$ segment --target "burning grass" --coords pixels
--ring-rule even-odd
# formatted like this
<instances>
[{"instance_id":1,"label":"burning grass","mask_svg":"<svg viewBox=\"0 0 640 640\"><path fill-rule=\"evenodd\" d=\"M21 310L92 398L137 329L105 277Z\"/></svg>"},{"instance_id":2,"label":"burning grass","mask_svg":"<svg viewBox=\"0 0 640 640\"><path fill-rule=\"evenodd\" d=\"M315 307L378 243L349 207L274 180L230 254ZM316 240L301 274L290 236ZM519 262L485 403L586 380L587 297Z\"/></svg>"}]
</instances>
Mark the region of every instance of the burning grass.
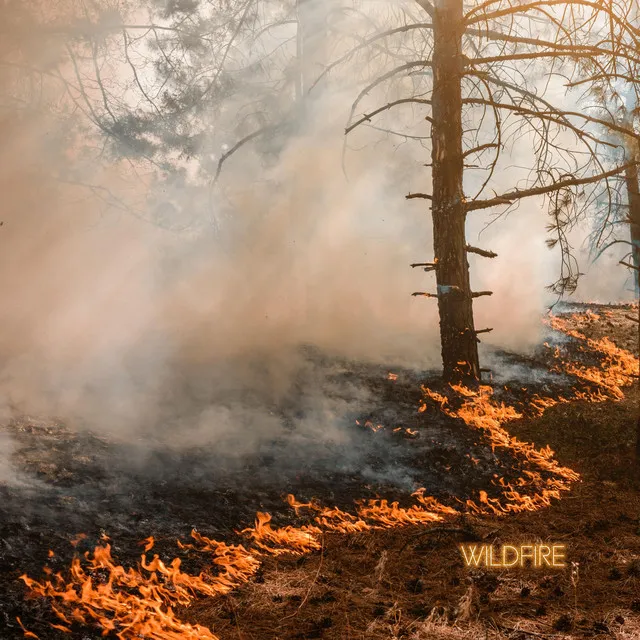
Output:
<instances>
[{"instance_id":1,"label":"burning grass","mask_svg":"<svg viewBox=\"0 0 640 640\"><path fill-rule=\"evenodd\" d=\"M47 598L58 620L51 628L70 633L72 625L96 625L105 634L121 638L216 638L210 629L182 621L178 613L202 597L218 597L226 594L255 576L265 559L289 555L300 556L322 549L324 533L356 534L419 525L431 525L466 514L478 517L532 512L548 506L580 478L579 474L557 462L550 447L539 448L510 435L504 426L521 418L525 412L540 416L547 408L576 399L595 401L624 398L623 388L631 383L638 368L638 360L606 338L589 339L564 318L551 317L551 328L569 335L571 348L557 347L553 350L554 368L575 378L578 384L567 395L552 398L530 393L522 407L511 405L498 398L495 388L482 385L477 391L456 386L438 391L425 387L419 411L424 418L434 411L485 435L493 451L506 450L523 464L521 476L510 481L496 474L493 480L495 498L480 489L476 498L454 505L445 505L422 489L412 494L412 503L405 506L383 498L357 501L353 513L314 501L303 503L290 494L286 499L296 515L308 520L306 524L274 527L270 513L258 512L254 525L238 532L244 543L231 545L205 537L194 531L192 544L179 543L181 548L208 554L212 568L195 575L182 571L180 558L165 564L157 554L150 561L147 556L153 542L150 538L136 568L124 568L113 559L110 544L106 542L72 561L69 571L56 573L38 581L23 575L32 596ZM570 358L576 344L578 351L599 362L592 365ZM389 373L388 380L395 382L398 375ZM412 430L404 427L404 432L414 435ZM36 636L25 629L26 637Z\"/></svg>"},{"instance_id":2,"label":"burning grass","mask_svg":"<svg viewBox=\"0 0 640 640\"><path fill-rule=\"evenodd\" d=\"M600 401L607 398L618 399L624 398L623 388L632 384L639 371L637 358L627 351L618 347L606 336L599 339L589 338L579 331L571 327L566 318L551 315L549 323L552 328L569 336L575 340L583 352L598 354L603 358L600 366L587 366L579 363L565 360L560 349L555 352L558 360L557 370L572 375L595 388L584 398L594 401ZM584 314L592 321L597 321L601 318L592 312Z\"/></svg>"}]
</instances>

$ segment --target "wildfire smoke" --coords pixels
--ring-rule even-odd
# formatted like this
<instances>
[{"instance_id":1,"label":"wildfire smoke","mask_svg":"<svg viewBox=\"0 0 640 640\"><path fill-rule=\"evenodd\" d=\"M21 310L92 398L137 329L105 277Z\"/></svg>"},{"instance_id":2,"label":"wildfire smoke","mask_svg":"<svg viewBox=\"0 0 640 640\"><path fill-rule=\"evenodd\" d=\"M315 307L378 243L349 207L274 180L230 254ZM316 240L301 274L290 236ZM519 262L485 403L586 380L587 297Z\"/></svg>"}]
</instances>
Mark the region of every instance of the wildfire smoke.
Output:
<instances>
[{"instance_id":1,"label":"wildfire smoke","mask_svg":"<svg viewBox=\"0 0 640 640\"><path fill-rule=\"evenodd\" d=\"M190 575L182 571L179 557L166 565L157 554L150 561L146 555L153 547L153 537L144 540L145 549L137 568L124 568L113 559L108 541L73 561L67 575L51 573L41 581L22 576L31 594L49 599L60 624L51 624L58 630L69 631L72 624L94 625L122 640L139 637L161 640L217 638L209 629L178 620L175 607L189 605L198 597L215 597L229 592L255 575L264 555L305 554L321 549L321 536L327 533L351 534L376 529L436 523L465 510L474 514L502 515L524 511L533 511L546 507L580 477L578 473L558 463L550 446L539 448L510 435L503 425L523 417L521 411L496 399L494 388L484 385L475 390L456 385L441 394L423 386L423 401L419 408L420 414L435 409L483 433L493 449L506 449L528 466L514 484L499 476L495 482L501 497L493 498L481 489L476 500L468 500L458 509L443 504L420 489L412 495L414 503L406 508L382 498L356 502L355 514L314 502L302 503L289 494L286 501L297 515L309 511L313 522L299 526L273 527L271 514L258 512L254 526L240 531L247 545L232 545L211 539L192 530L193 544L178 542L180 548L210 554L212 569L199 575ZM622 388L632 383L639 360L607 339L594 340L571 328L567 320L553 316L549 322L552 329L565 333L577 342L581 351L600 356L601 366L589 366L566 359L560 347L555 349L556 369L571 375L589 386L588 390L574 389L565 397L550 398L534 394L528 398L528 409L537 415L560 403L575 399L592 401L619 400L624 396ZM38 638L23 626L25 637Z\"/></svg>"}]
</instances>

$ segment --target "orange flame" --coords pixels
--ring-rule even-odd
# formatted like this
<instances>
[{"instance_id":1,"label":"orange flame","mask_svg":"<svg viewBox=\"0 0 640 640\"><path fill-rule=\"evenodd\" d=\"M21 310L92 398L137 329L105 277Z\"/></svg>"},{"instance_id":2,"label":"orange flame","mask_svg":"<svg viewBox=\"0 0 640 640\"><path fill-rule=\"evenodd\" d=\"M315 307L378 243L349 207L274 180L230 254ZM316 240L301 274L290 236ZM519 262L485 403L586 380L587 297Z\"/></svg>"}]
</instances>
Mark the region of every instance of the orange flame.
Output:
<instances>
[{"instance_id":1,"label":"orange flame","mask_svg":"<svg viewBox=\"0 0 640 640\"><path fill-rule=\"evenodd\" d=\"M605 399L619 400L624 398L623 387L631 385L639 369L639 360L627 351L618 347L609 338L594 339L588 338L577 330L571 329L567 320L556 316L551 316L548 323L554 330L562 332L578 341L581 345L582 350L599 353L604 359L601 367L587 366L562 360L562 351L557 347L553 354L559 362L557 369L570 374L588 383L595 385L597 389L589 399L593 401L601 401ZM588 395L583 392L583 396Z\"/></svg>"},{"instance_id":2,"label":"orange flame","mask_svg":"<svg viewBox=\"0 0 640 640\"><path fill-rule=\"evenodd\" d=\"M211 554L213 572L195 576L182 572L178 557L167 564L156 554L150 561L142 554L138 567L125 569L113 560L108 537L103 535L103 545L73 560L67 577L58 573L39 582L24 575L22 579L33 595L50 598L53 612L61 623L50 626L67 633L73 624L93 624L123 640L143 637L155 640L215 640L216 636L207 628L180 622L174 611L174 607L190 605L197 596L219 596L227 593L252 577L260 566L259 555L264 554L278 556L285 553L304 554L321 548L320 536L325 532L350 533L401 526L430 524L460 513L454 508L442 504L421 489L413 494L414 504L404 507L384 499L357 501L354 514L313 502L303 503L288 494L287 501L296 514L309 510L314 524L275 528L270 514L257 513L255 525L240 532L254 547L235 546L207 538L194 530L191 534L195 544L178 543L178 547ZM445 414L486 435L493 449L507 449L530 466L512 484L496 476L495 484L500 497L490 497L486 491L480 491L476 500L469 500L464 504L469 512L495 515L536 510L546 507L580 477L578 473L559 465L549 445L539 449L510 435L503 425L523 416L516 408L495 400L492 387L482 386L477 390L453 385L447 395L423 387L424 401L418 409L423 414L433 403ZM622 398L622 387L631 384L639 361L606 338L593 340L570 328L565 320L552 316L550 326L578 340L583 349L599 353L604 358L602 367L589 367L562 359L562 349L555 347L554 352L559 368L596 388L572 391L572 398L596 401ZM570 398L549 398L532 395L528 405L537 415ZM155 539L151 536L142 542L145 555L154 547ZM17 619L27 638L39 639ZM367 422L365 426L375 431L383 427ZM398 375L389 373L389 380L396 380ZM417 435L416 431L405 429L406 434ZM87 537L81 534L74 544Z\"/></svg>"}]
</instances>

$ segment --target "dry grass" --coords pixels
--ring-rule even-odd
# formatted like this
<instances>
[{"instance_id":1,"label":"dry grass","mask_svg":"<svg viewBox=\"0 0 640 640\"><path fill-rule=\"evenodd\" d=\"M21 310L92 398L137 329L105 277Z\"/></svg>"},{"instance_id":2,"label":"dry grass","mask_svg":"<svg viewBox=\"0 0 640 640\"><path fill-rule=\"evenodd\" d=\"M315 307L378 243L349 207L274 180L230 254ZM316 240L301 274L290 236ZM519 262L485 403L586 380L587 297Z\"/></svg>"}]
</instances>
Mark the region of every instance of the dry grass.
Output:
<instances>
[{"instance_id":1,"label":"dry grass","mask_svg":"<svg viewBox=\"0 0 640 640\"><path fill-rule=\"evenodd\" d=\"M499 518L466 516L435 529L408 528L348 535L325 534L320 552L297 558L267 559L257 579L222 599L201 601L184 613L184 619L211 627L222 640L323 638L333 640L406 638L447 640L509 638L513 640L544 638L640 638L640 475L631 454L637 413L638 393L632 390L622 402L563 404L548 410L542 418L511 423L509 430L521 440L552 444L560 462L582 473L582 480L565 498L542 511ZM533 569L492 571L471 570L464 566L458 544L472 538L496 545L542 541L567 544L569 567L552 573ZM634 329L624 317L628 310L609 310L600 314L606 324L588 317L578 328L594 338L605 333L628 348Z\"/></svg>"}]
</instances>

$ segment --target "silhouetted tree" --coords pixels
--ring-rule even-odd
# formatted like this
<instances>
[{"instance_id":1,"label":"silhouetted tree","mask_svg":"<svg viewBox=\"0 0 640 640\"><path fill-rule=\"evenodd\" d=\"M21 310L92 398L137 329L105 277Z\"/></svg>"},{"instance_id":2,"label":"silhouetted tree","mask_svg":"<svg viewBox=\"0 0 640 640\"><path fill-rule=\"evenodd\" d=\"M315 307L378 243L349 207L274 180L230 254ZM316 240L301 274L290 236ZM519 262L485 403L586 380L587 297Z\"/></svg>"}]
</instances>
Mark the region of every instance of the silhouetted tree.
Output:
<instances>
[{"instance_id":1,"label":"silhouetted tree","mask_svg":"<svg viewBox=\"0 0 640 640\"><path fill-rule=\"evenodd\" d=\"M550 88L551 75L570 74L587 63L607 78L616 74L619 60L637 61L638 28L632 23L631 0L603 5L586 0L553 0L465 2L461 0L417 1L431 21L401 27L427 33L431 43L424 58L401 65L373 82L361 92L354 106L354 112L367 94L391 77L420 69L430 72L431 90L391 102L351 121L348 132L382 112L405 103L424 105L431 128L432 153L431 164L432 193L410 193L407 198L424 198L431 203L434 240L434 261L415 264L435 273L437 285L436 293L418 293L438 300L444 380L451 382L477 382L481 373L477 344L479 331L474 327L473 300L492 292L471 290L467 254L472 253L494 258L494 253L468 246L465 235L466 217L476 211L499 207L506 213L526 197L545 196L551 213L549 246L559 246L563 257L560 278L551 288L558 293L574 291L579 273L566 236L569 227L596 194L610 191L610 178L634 171L637 162L629 158L608 167L600 159L601 148L615 146L598 127L638 140L640 136L627 126L569 108ZM492 190L495 174L506 166L501 161L506 145L513 140L514 119L516 135L532 137L535 163L525 183L499 194ZM468 166L469 159L487 175L478 191L469 198L465 193L465 175L478 170ZM393 34L396 30L375 35L367 45ZM494 122L488 133L484 124L488 117ZM584 195L590 185L592 193Z\"/></svg>"},{"instance_id":2,"label":"silhouetted tree","mask_svg":"<svg viewBox=\"0 0 640 640\"><path fill-rule=\"evenodd\" d=\"M561 275L551 289L558 294L575 290L579 271L566 234L576 220L597 198L611 203L612 179L634 173L636 161L628 157L603 161L602 149L615 147L610 131L637 141L639 135L626 124L568 107L552 79L590 69L589 84L620 75L621 61L638 62L638 29L633 23L632 0L618 0L602 5L591 0L493 0L479 1L449 0L404 2L395 17L397 26L382 30L374 20L368 34L347 47L343 39L339 55L321 74L317 69L328 50L331 16L342 14L340 2L327 8L320 0L226 0L215 5L194 0L186 2L149 2L146 21L129 22L115 12L78 30L78 44L70 53L72 63L93 64L94 74L89 82L76 73L76 98L112 142L112 152L145 161L178 186L188 183L195 167L203 194L217 178L226 159L250 142L255 143L263 158L274 157L299 124L305 92L314 91L325 75L363 51L376 61L380 51L387 57L373 70L388 69L365 85L355 101L347 134L400 104L423 108L430 126L432 193L412 193L406 197L428 199L433 215L434 260L414 265L436 274L436 292L417 292L438 300L444 379L450 382L477 382L481 376L477 335L491 330L474 327L473 301L492 292L471 290L468 253L495 258L493 251L467 245L466 218L475 211L497 209L504 216L526 197L544 197L549 207L549 246L561 248ZM533 160L529 176L500 194L497 177L508 167L506 149L517 138L531 140ZM382 86L407 76L413 81L413 92L357 117L358 108L368 96L377 99ZM127 85L112 88L102 66L108 58L129 69ZM473 195L466 195L474 180L479 184ZM389 46L397 38L402 46Z\"/></svg>"}]
</instances>

